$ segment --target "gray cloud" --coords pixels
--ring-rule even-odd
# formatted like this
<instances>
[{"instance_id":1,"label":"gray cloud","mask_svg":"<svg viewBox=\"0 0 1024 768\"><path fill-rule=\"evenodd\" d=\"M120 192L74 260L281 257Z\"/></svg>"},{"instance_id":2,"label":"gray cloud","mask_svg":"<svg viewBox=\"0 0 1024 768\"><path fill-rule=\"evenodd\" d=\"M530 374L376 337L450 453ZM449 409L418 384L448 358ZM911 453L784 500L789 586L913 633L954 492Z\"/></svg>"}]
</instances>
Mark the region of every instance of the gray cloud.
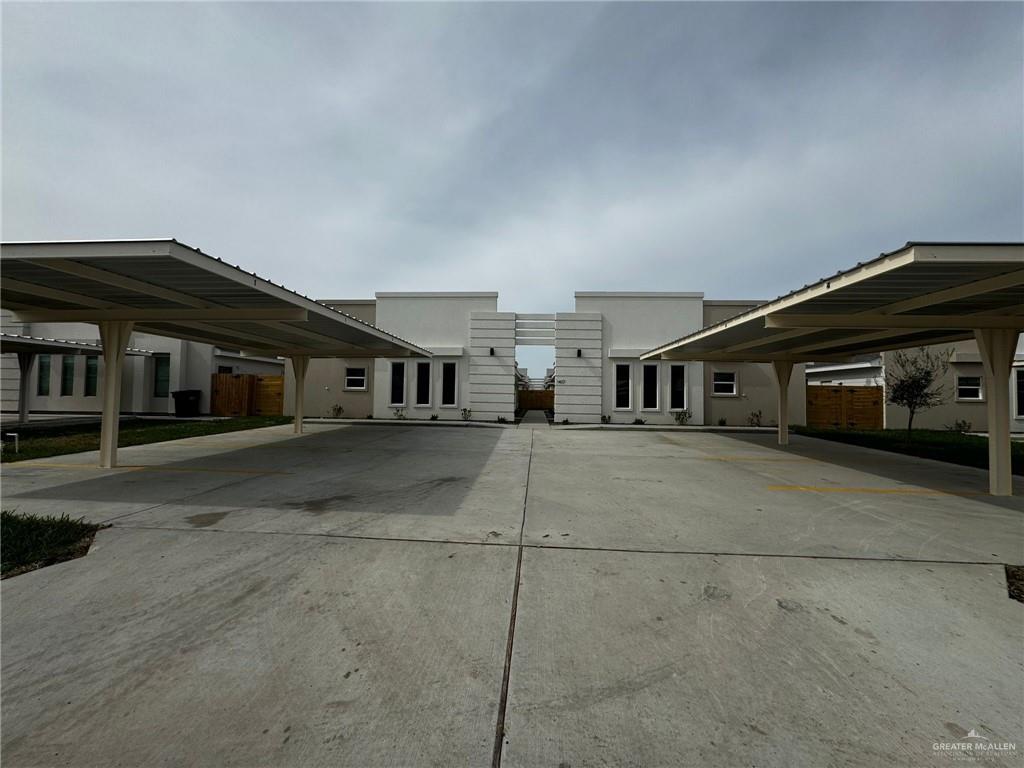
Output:
<instances>
[{"instance_id":1,"label":"gray cloud","mask_svg":"<svg viewBox=\"0 0 1024 768\"><path fill-rule=\"evenodd\" d=\"M1024 6L1017 4L497 4L493 5L233 4L7 4L3 7L3 237L13 239L172 235L310 295L359 296L395 289L497 289L504 309L548 311L571 308L573 289L703 290L710 296L768 298L911 239L1024 239ZM541 356L527 354L531 369L543 366Z\"/></svg>"}]
</instances>

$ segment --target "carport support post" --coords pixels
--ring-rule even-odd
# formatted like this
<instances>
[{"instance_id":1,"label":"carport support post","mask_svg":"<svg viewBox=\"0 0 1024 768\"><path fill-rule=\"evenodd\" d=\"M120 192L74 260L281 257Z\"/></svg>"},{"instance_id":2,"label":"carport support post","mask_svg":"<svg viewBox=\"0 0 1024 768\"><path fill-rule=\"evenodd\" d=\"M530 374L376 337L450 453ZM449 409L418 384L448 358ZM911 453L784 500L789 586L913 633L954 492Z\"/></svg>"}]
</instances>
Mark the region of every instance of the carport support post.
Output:
<instances>
[{"instance_id":1,"label":"carport support post","mask_svg":"<svg viewBox=\"0 0 1024 768\"><path fill-rule=\"evenodd\" d=\"M100 450L100 468L112 468L117 466L117 454L120 408L121 382L126 348L128 344L133 325L131 321L103 321L98 323L101 340L104 363L103 398Z\"/></svg>"},{"instance_id":2,"label":"carport support post","mask_svg":"<svg viewBox=\"0 0 1024 768\"><path fill-rule=\"evenodd\" d=\"M789 360L774 360L773 365L776 380L778 424L778 445L785 446L789 444L788 422L788 390L793 366L793 362Z\"/></svg>"},{"instance_id":3,"label":"carport support post","mask_svg":"<svg viewBox=\"0 0 1024 768\"><path fill-rule=\"evenodd\" d=\"M1009 388L1009 382L1019 331L1007 329L985 329L974 331L981 354L984 369L987 406L989 456L989 474L990 494L997 496L1012 496Z\"/></svg>"},{"instance_id":4,"label":"carport support post","mask_svg":"<svg viewBox=\"0 0 1024 768\"><path fill-rule=\"evenodd\" d=\"M31 352L17 352L20 376L19 382L18 405L18 423L23 424L29 422L30 374L35 357L35 353Z\"/></svg>"},{"instance_id":5,"label":"carport support post","mask_svg":"<svg viewBox=\"0 0 1024 768\"><path fill-rule=\"evenodd\" d=\"M296 434L302 434L303 428L304 386L306 372L308 365L309 357L304 355L296 355L289 358L291 359L295 381L294 424L294 430Z\"/></svg>"}]
</instances>

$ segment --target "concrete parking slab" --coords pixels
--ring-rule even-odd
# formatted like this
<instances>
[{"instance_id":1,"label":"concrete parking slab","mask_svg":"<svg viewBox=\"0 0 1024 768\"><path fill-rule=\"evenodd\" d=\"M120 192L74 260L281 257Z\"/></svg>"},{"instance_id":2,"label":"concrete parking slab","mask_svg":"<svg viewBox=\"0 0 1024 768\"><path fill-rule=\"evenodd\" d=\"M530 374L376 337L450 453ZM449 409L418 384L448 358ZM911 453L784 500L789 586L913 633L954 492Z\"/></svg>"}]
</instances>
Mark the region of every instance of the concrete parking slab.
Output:
<instances>
[{"instance_id":1,"label":"concrete parking slab","mask_svg":"<svg viewBox=\"0 0 1024 768\"><path fill-rule=\"evenodd\" d=\"M303 536L114 529L101 532L87 557L3 582L3 759L7 766L158 765L483 765L490 761L512 586L509 576L517 557L514 548L365 541Z\"/></svg>"},{"instance_id":2,"label":"concrete parking slab","mask_svg":"<svg viewBox=\"0 0 1024 768\"><path fill-rule=\"evenodd\" d=\"M992 566L677 555L527 549L524 556L507 710L503 766L606 765L657 766L923 766L945 764L932 748L935 742L952 741L979 727L991 741L1020 742L1022 606L1007 599L1002 567Z\"/></svg>"},{"instance_id":3,"label":"concrete parking slab","mask_svg":"<svg viewBox=\"0 0 1024 768\"><path fill-rule=\"evenodd\" d=\"M487 765L495 754L506 766L591 765L931 765L931 743L960 738L973 727L988 738L1020 739L1018 702L1024 687L1019 647L1024 611L1007 597L1001 562L1024 562L1024 503L972 494L985 485L984 472L799 437L783 452L767 436L544 429L476 429L344 424L316 426L302 437L280 427L124 449L125 470L95 471L89 453L3 467L4 507L112 521L84 558L3 581L3 756L5 765Z\"/></svg>"},{"instance_id":4,"label":"concrete parking slab","mask_svg":"<svg viewBox=\"0 0 1024 768\"><path fill-rule=\"evenodd\" d=\"M1021 531L1024 498L999 499L987 496L985 471L795 436L790 449L780 450L767 435L741 434L577 431L536 433L525 537L529 544L559 543L595 548L840 557L955 560L965 562L1018 562L1024 559Z\"/></svg>"}]
</instances>

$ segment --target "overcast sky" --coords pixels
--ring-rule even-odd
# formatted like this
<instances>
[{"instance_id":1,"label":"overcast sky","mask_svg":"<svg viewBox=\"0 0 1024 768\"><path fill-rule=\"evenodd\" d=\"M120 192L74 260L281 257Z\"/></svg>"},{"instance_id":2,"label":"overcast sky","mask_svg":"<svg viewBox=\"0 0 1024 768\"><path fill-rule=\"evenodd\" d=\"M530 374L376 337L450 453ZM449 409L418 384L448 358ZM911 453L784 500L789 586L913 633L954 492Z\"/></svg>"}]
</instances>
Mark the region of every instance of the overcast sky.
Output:
<instances>
[{"instance_id":1,"label":"overcast sky","mask_svg":"<svg viewBox=\"0 0 1024 768\"><path fill-rule=\"evenodd\" d=\"M1023 4L568 4L474 5L240 4L2 4L3 239L34 239L170 236L314 297L365 297L382 290L498 290L503 311L571 311L573 290L698 290L713 298L769 298L912 240L1024 240L1024 8ZM543 368L548 350L523 350L521 362Z\"/></svg>"}]
</instances>

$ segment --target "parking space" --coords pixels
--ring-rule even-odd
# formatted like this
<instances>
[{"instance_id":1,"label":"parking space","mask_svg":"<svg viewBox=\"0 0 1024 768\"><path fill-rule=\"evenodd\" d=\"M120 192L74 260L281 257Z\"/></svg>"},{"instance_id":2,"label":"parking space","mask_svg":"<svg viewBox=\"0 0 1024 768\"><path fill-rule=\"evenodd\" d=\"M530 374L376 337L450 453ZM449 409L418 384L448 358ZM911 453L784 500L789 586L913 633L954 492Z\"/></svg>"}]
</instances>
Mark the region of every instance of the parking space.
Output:
<instances>
[{"instance_id":1,"label":"parking space","mask_svg":"<svg viewBox=\"0 0 1024 768\"><path fill-rule=\"evenodd\" d=\"M960 738L973 728L993 740L1022 740L1012 702L1024 687L1019 651L1023 606L1007 598L1002 563L1024 563L1024 502L988 497L985 472L798 437L783 451L768 436L681 432L348 425L311 425L301 438L282 427L124 449L118 470L94 470L95 453L4 467L4 507L110 521L86 557L3 581L3 750L5 765L155 764L392 765L820 765L931 765L933 742Z\"/></svg>"}]
</instances>

